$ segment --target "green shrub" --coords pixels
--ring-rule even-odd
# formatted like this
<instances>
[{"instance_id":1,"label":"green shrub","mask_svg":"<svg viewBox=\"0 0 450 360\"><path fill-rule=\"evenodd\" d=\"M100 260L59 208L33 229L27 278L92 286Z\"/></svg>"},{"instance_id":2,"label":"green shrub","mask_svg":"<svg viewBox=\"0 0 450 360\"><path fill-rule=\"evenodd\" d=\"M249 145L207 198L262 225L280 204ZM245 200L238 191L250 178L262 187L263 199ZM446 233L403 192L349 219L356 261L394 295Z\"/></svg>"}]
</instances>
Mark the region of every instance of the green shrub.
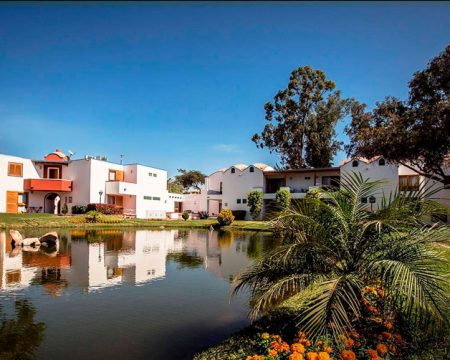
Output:
<instances>
[{"instance_id":1,"label":"green shrub","mask_svg":"<svg viewBox=\"0 0 450 360\"><path fill-rule=\"evenodd\" d=\"M63 208L62 206L61 212L64 216L65 215L68 213L68 208L67 203L64 203Z\"/></svg>"},{"instance_id":2,"label":"green shrub","mask_svg":"<svg viewBox=\"0 0 450 360\"><path fill-rule=\"evenodd\" d=\"M232 213L235 218L235 220L245 220L246 212L245 210L232 210Z\"/></svg>"},{"instance_id":3,"label":"green shrub","mask_svg":"<svg viewBox=\"0 0 450 360\"><path fill-rule=\"evenodd\" d=\"M263 204L263 193L260 191L254 190L248 194L247 201L247 205L250 209L249 210L251 215L253 219L257 219L259 216L261 212Z\"/></svg>"},{"instance_id":4,"label":"green shrub","mask_svg":"<svg viewBox=\"0 0 450 360\"><path fill-rule=\"evenodd\" d=\"M285 189L280 189L276 192L275 199L276 207L280 210L285 210L289 208L291 203L291 195L289 190Z\"/></svg>"},{"instance_id":5,"label":"green shrub","mask_svg":"<svg viewBox=\"0 0 450 360\"><path fill-rule=\"evenodd\" d=\"M189 219L190 215L187 211L184 211L182 214L182 218L186 221Z\"/></svg>"},{"instance_id":6,"label":"green shrub","mask_svg":"<svg viewBox=\"0 0 450 360\"><path fill-rule=\"evenodd\" d=\"M109 224L113 224L120 223L124 221L124 219L123 217L115 216L102 216L96 220L99 223Z\"/></svg>"},{"instance_id":7,"label":"green shrub","mask_svg":"<svg viewBox=\"0 0 450 360\"><path fill-rule=\"evenodd\" d=\"M105 204L91 203L87 205L87 211L97 211L105 215L119 215L123 214L123 209L113 204Z\"/></svg>"},{"instance_id":8,"label":"green shrub","mask_svg":"<svg viewBox=\"0 0 450 360\"><path fill-rule=\"evenodd\" d=\"M71 209L72 210L72 214L85 214L87 211L87 207L82 205L73 205Z\"/></svg>"},{"instance_id":9,"label":"green shrub","mask_svg":"<svg viewBox=\"0 0 450 360\"><path fill-rule=\"evenodd\" d=\"M308 198L319 199L321 196L321 192L320 188L316 187L312 188L310 188L306 194L306 198Z\"/></svg>"},{"instance_id":10,"label":"green shrub","mask_svg":"<svg viewBox=\"0 0 450 360\"><path fill-rule=\"evenodd\" d=\"M226 208L222 209L217 217L217 220L220 226L227 226L231 224L234 220L235 216L234 218L232 211Z\"/></svg>"},{"instance_id":11,"label":"green shrub","mask_svg":"<svg viewBox=\"0 0 450 360\"><path fill-rule=\"evenodd\" d=\"M92 210L85 214L85 221L88 222L94 223L99 222L99 221L103 216L103 214L98 211Z\"/></svg>"}]
</instances>

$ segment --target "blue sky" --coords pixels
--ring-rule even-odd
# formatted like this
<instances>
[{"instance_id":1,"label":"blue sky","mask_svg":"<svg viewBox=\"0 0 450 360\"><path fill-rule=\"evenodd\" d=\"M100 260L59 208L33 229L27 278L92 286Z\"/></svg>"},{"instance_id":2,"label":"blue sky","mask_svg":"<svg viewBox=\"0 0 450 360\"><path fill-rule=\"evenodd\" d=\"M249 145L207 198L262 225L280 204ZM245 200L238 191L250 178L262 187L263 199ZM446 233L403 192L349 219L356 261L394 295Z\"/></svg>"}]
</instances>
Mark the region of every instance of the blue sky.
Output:
<instances>
[{"instance_id":1,"label":"blue sky","mask_svg":"<svg viewBox=\"0 0 450 360\"><path fill-rule=\"evenodd\" d=\"M387 95L404 98L407 94L407 83L414 72L424 68L429 60L443 50L450 40L450 7L448 3L234 3L210 3L12 4L0 4L0 153L39 158L56 148L76 150L75 158L87 154L108 156L109 160L119 162L119 154L125 154L125 163L138 162L166 169L172 177L178 168L198 169L207 173L234 163L265 162L274 165L278 157L258 148L249 140L255 132L260 132L265 124L263 106L279 89L284 88L293 69L305 65L324 70L345 96L351 96L372 106ZM339 138L344 140L343 123L338 126ZM337 163L346 156L340 152L335 159Z\"/></svg>"}]
</instances>

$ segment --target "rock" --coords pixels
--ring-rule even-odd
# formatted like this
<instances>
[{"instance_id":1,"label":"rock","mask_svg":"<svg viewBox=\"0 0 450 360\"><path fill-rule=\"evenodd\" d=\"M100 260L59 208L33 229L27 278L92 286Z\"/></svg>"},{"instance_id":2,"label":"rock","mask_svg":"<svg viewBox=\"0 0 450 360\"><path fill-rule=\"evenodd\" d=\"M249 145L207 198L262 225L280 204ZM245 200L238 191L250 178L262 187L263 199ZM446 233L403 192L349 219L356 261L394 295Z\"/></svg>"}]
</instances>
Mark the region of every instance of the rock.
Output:
<instances>
[{"instance_id":1,"label":"rock","mask_svg":"<svg viewBox=\"0 0 450 360\"><path fill-rule=\"evenodd\" d=\"M10 230L9 232L12 238L12 242L13 246L18 246L22 245L23 238L19 231L15 230Z\"/></svg>"}]
</instances>

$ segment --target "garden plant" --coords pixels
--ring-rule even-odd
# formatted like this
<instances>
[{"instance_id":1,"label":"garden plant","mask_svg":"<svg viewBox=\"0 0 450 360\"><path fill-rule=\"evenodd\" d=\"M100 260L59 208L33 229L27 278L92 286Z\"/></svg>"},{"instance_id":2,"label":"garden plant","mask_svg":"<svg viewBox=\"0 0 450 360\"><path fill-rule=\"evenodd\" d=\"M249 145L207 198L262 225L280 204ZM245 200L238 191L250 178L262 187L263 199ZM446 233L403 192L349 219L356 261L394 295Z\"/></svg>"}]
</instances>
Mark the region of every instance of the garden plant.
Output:
<instances>
[{"instance_id":1,"label":"garden plant","mask_svg":"<svg viewBox=\"0 0 450 360\"><path fill-rule=\"evenodd\" d=\"M427 223L432 212L443 211L441 206L428 198L431 194L426 184L415 192L397 192L380 199L373 210L362 199L381 194L381 182L364 180L360 174L348 175L341 176L341 186L339 190L321 189L316 196L306 198L280 214L274 223L276 232L282 240L281 246L269 252L239 275L234 293L246 288L251 292L251 317L256 318L267 313L278 305L289 303L295 310L294 320L298 329L305 332L312 342L327 336L341 349L332 356L343 359L394 357L398 354L415 349L420 340L435 338L448 333L449 311L448 262L441 251L441 245L450 243L450 230L448 226Z\"/></svg>"}]
</instances>

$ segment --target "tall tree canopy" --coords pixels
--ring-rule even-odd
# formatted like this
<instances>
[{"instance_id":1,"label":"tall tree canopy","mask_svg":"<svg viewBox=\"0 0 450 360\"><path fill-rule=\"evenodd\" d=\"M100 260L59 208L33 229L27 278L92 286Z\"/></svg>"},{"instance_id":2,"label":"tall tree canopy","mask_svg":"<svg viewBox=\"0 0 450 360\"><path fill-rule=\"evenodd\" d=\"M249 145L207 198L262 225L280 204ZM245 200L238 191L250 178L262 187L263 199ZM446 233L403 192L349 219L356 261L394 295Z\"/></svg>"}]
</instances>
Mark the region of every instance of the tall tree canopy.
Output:
<instances>
[{"instance_id":1,"label":"tall tree canopy","mask_svg":"<svg viewBox=\"0 0 450 360\"><path fill-rule=\"evenodd\" d=\"M286 89L278 91L273 102L266 102L265 108L267 124L261 134L255 134L252 139L260 149L266 147L280 155L282 166L288 168L302 168L307 166L318 167L325 167L330 166L334 155L343 143L337 141L335 135L335 124L348 113L350 100L341 98L340 92L335 89L335 83L327 79L323 71L313 69L309 66L296 68L292 73Z\"/></svg>"},{"instance_id":2,"label":"tall tree canopy","mask_svg":"<svg viewBox=\"0 0 450 360\"><path fill-rule=\"evenodd\" d=\"M175 182L181 185L185 191L187 191L192 188L199 190L201 185L204 184L206 175L201 172L197 170L192 170L178 169L179 175L175 175Z\"/></svg>"},{"instance_id":3,"label":"tall tree canopy","mask_svg":"<svg viewBox=\"0 0 450 360\"><path fill-rule=\"evenodd\" d=\"M393 97L388 97L382 102L377 103L372 112L366 112L367 104L353 103L351 124L346 130L351 140L346 149L350 156L361 156L369 158L381 154L386 160L410 167L416 167L421 175L449 184L449 179L445 175L445 160L450 151L450 105L449 101L450 85L450 45L445 50L431 61L426 69L415 73L409 84L409 98L405 102Z\"/></svg>"},{"instance_id":4,"label":"tall tree canopy","mask_svg":"<svg viewBox=\"0 0 450 360\"><path fill-rule=\"evenodd\" d=\"M183 186L175 180L171 178L170 177L167 181L167 188L169 192L178 194L182 194L184 190Z\"/></svg>"}]
</instances>

